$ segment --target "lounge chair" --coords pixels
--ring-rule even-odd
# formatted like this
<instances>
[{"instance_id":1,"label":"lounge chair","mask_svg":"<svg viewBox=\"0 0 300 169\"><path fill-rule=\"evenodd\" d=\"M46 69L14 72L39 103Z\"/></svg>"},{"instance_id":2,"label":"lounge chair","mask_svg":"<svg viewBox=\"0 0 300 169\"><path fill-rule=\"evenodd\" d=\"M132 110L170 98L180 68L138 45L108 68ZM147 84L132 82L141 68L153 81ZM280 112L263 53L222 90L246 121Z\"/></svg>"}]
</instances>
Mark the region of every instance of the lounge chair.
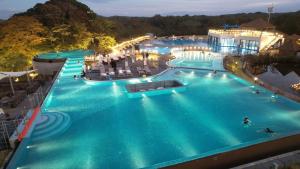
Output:
<instances>
[{"instance_id":1,"label":"lounge chair","mask_svg":"<svg viewBox=\"0 0 300 169\"><path fill-rule=\"evenodd\" d=\"M149 67L145 66L147 67L144 67L144 70L147 75L151 75L152 73Z\"/></svg>"},{"instance_id":2,"label":"lounge chair","mask_svg":"<svg viewBox=\"0 0 300 169\"><path fill-rule=\"evenodd\" d=\"M120 68L116 69L118 70L118 76L120 77L124 77L125 76L124 72L125 71Z\"/></svg>"},{"instance_id":3,"label":"lounge chair","mask_svg":"<svg viewBox=\"0 0 300 169\"><path fill-rule=\"evenodd\" d=\"M100 77L105 78L107 78L108 75L107 74L105 71L104 67L100 67L100 73L101 71L100 76Z\"/></svg>"},{"instance_id":4,"label":"lounge chair","mask_svg":"<svg viewBox=\"0 0 300 169\"><path fill-rule=\"evenodd\" d=\"M113 69L114 68L109 68L109 74L110 76L114 76L115 74L115 73Z\"/></svg>"},{"instance_id":5,"label":"lounge chair","mask_svg":"<svg viewBox=\"0 0 300 169\"><path fill-rule=\"evenodd\" d=\"M99 73L100 71L96 69L92 69L91 71L90 69L90 73Z\"/></svg>"},{"instance_id":6,"label":"lounge chair","mask_svg":"<svg viewBox=\"0 0 300 169\"><path fill-rule=\"evenodd\" d=\"M126 75L131 76L132 76L132 73L129 67L125 67L125 69Z\"/></svg>"},{"instance_id":7,"label":"lounge chair","mask_svg":"<svg viewBox=\"0 0 300 169\"><path fill-rule=\"evenodd\" d=\"M132 76L133 75L130 69L126 69L128 70L125 70L127 75L130 76Z\"/></svg>"},{"instance_id":8,"label":"lounge chair","mask_svg":"<svg viewBox=\"0 0 300 169\"><path fill-rule=\"evenodd\" d=\"M142 75L146 73L139 67L137 67L137 71L139 75Z\"/></svg>"}]
</instances>

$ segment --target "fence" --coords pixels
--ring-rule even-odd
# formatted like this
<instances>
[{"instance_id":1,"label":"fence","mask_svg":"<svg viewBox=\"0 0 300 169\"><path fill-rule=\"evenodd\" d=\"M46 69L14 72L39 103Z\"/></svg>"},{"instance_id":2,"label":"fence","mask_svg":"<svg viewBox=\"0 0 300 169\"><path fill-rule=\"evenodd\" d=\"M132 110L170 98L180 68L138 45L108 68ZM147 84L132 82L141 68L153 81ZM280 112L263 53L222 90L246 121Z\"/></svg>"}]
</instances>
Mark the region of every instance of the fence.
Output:
<instances>
[{"instance_id":1,"label":"fence","mask_svg":"<svg viewBox=\"0 0 300 169\"><path fill-rule=\"evenodd\" d=\"M16 131L17 133L22 131L18 131L17 128L18 126L22 121L25 122L28 120L26 116L27 113L31 111L36 107L41 104L45 96L45 93L49 90L42 87L40 87L35 93L28 95L24 101L16 108L17 116L16 114L14 118L6 119L8 118L2 118L0 121L0 150L9 149L11 148L9 143L9 139L12 134Z\"/></svg>"}]
</instances>

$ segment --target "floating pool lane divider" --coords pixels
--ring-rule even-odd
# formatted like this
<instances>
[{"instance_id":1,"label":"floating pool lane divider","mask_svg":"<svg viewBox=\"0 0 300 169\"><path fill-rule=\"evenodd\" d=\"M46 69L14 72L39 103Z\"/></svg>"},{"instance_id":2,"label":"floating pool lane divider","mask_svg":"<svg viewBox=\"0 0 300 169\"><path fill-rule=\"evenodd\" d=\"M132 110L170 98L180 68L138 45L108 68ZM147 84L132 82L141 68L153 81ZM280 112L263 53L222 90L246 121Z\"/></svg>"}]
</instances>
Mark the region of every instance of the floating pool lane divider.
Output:
<instances>
[{"instance_id":1,"label":"floating pool lane divider","mask_svg":"<svg viewBox=\"0 0 300 169\"><path fill-rule=\"evenodd\" d=\"M22 141L23 138L26 137L27 133L30 131L30 127L31 128L33 123L38 115L40 111L40 107L39 106L35 108L31 116L25 125L25 126L22 131L19 135L18 137L18 141Z\"/></svg>"}]
</instances>

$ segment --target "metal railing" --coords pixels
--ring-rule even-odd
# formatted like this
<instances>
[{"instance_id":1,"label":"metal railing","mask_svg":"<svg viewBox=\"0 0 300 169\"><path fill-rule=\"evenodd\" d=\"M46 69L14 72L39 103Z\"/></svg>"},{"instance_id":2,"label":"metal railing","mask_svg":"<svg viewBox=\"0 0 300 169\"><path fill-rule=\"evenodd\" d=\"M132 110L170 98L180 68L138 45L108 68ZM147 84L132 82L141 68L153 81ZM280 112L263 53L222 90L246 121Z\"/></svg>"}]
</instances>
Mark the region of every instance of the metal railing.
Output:
<instances>
[{"instance_id":1,"label":"metal railing","mask_svg":"<svg viewBox=\"0 0 300 169\"><path fill-rule=\"evenodd\" d=\"M19 113L13 118L5 118L5 115L0 121L0 150L7 149L11 148L9 143L9 139L10 137L14 132L14 131L18 132L17 129L18 125L20 124L22 120L26 121L28 117L26 117L26 114L31 111L36 107L40 105L44 99L45 97L45 91L44 91L41 86L36 92L27 96L26 98L23 102L24 106L17 107L15 111Z\"/></svg>"}]
</instances>

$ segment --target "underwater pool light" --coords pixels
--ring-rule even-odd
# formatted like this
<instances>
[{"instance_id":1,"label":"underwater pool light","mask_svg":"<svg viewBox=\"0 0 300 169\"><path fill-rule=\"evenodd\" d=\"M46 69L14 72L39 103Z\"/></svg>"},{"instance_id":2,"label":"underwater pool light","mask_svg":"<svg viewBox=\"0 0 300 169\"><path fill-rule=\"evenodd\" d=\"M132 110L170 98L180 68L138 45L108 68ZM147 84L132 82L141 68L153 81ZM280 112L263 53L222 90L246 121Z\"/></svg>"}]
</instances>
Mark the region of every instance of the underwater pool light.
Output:
<instances>
[{"instance_id":1,"label":"underwater pool light","mask_svg":"<svg viewBox=\"0 0 300 169\"><path fill-rule=\"evenodd\" d=\"M211 72L207 74L207 77L212 77L212 73Z\"/></svg>"}]
</instances>

